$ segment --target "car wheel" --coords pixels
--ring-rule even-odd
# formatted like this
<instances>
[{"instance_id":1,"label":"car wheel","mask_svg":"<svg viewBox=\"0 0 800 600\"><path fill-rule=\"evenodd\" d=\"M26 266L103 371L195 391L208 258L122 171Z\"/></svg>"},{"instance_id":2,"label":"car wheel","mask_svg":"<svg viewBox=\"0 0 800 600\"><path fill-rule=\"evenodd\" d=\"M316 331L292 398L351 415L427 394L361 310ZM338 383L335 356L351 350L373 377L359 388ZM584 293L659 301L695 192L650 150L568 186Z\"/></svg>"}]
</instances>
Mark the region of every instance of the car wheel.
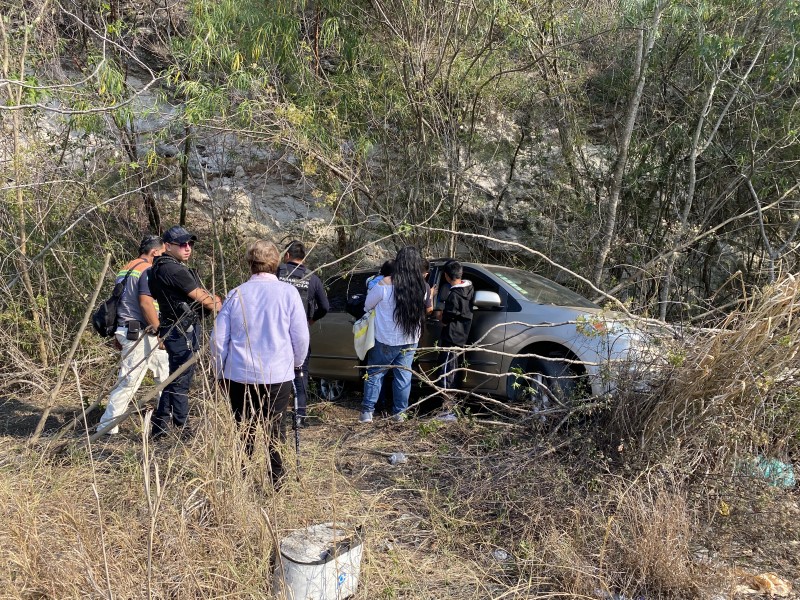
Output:
<instances>
[{"instance_id":1,"label":"car wheel","mask_svg":"<svg viewBox=\"0 0 800 600\"><path fill-rule=\"evenodd\" d=\"M546 360L534 358L518 358L513 361L511 367L512 373L508 379L508 397L515 401L527 405L535 412L544 412L556 408L561 404L566 404L580 396L583 388L580 377L574 368L568 363L555 360ZM546 414L541 416L546 419Z\"/></svg>"},{"instance_id":2,"label":"car wheel","mask_svg":"<svg viewBox=\"0 0 800 600\"><path fill-rule=\"evenodd\" d=\"M345 389L345 382L342 380L321 378L319 381L320 396L323 400L333 402L340 400L344 397Z\"/></svg>"}]
</instances>

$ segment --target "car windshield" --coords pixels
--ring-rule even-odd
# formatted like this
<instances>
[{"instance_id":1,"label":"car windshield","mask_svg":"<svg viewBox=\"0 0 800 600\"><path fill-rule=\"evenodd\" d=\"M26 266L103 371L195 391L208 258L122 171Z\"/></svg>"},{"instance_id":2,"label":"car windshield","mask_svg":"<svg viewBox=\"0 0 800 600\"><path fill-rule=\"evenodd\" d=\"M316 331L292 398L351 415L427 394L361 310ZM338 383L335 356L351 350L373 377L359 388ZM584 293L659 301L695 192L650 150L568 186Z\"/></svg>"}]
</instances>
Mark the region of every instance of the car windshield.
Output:
<instances>
[{"instance_id":1,"label":"car windshield","mask_svg":"<svg viewBox=\"0 0 800 600\"><path fill-rule=\"evenodd\" d=\"M484 265L485 268L528 300L540 304L550 304L560 306L566 306L586 308L599 308L596 304L576 293L548 279L538 275L517 269Z\"/></svg>"}]
</instances>

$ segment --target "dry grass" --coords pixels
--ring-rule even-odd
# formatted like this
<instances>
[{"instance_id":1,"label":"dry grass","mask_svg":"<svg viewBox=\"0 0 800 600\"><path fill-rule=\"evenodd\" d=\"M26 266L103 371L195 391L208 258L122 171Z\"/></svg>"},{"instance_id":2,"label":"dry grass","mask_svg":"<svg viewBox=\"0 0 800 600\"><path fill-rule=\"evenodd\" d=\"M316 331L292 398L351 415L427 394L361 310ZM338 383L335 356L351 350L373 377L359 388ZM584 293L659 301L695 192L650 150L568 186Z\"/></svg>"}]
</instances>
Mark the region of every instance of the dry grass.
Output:
<instances>
[{"instance_id":1,"label":"dry grass","mask_svg":"<svg viewBox=\"0 0 800 600\"><path fill-rule=\"evenodd\" d=\"M716 328L698 332L688 339L682 351L673 357L676 367L661 389L643 402L641 398L632 399L637 405L623 404L618 410L626 414L627 433L640 437L647 450L662 459L665 454L678 455L685 472L724 473L729 475L741 468L742 461L757 454L783 458L800 455L800 383L797 356L800 345L800 280L789 275L764 290L746 311L732 313Z\"/></svg>"},{"instance_id":2,"label":"dry grass","mask_svg":"<svg viewBox=\"0 0 800 600\"><path fill-rule=\"evenodd\" d=\"M569 438L546 438L528 431L466 419L446 425L422 417L400 425L383 421L365 427L357 425L357 400L341 405L318 403L313 407L323 424L302 431L301 472L276 494L263 480L265 455L261 449L243 474L241 450L227 405L201 374L193 393L198 436L187 444L169 439L150 448L141 441L141 420L125 423L122 435L86 449L74 444L65 454L49 455L44 447L26 447L24 438L8 429L0 441L0 549L0 597L17 598L236 598L269 597L275 540L295 529L326 520L364 526L367 535L358 599L440 599L607 598L614 594L655 598L698 598L733 589L728 565L752 565L753 570L775 570L787 578L800 571L793 543L800 542L796 501L791 496L750 481L706 480L687 486L683 462L635 467L627 449L612 452L593 441L591 428L570 428ZM101 374L91 364L80 371L86 395L93 396ZM24 387L14 406L36 413L37 391ZM80 406L75 386L66 388L60 406ZM391 466L386 457L397 450L409 455L408 464ZM781 550L743 558L741 549L754 546ZM295 476L293 442L286 444L287 463ZM733 508L727 517L718 512L722 498ZM726 334L733 345L738 335Z\"/></svg>"},{"instance_id":3,"label":"dry grass","mask_svg":"<svg viewBox=\"0 0 800 600\"><path fill-rule=\"evenodd\" d=\"M135 423L128 423L121 437L54 458L6 438L0 456L0 544L6 569L0 572L0 595L13 598L140 597L168 598L268 597L274 540L296 528L328 520L364 525L367 535L359 598L520 598L592 595L598 590L645 589L657 584L670 592L684 589L659 570L658 539L669 540L674 561L664 567L675 580L689 567L685 545L672 544L676 535L689 535L686 505L663 492L652 507L638 490L623 489L612 475L588 480L585 469L564 467L568 462L534 441L470 421L444 426L428 420L358 427L355 408L319 404L325 424L302 431L301 475L276 494L262 482L263 452L242 476L238 440L224 402L209 396L203 404L200 434L187 446L173 439L150 448L143 446ZM392 467L385 456L399 450L408 453L409 463ZM653 540L649 554L630 546L630 537ZM292 443L285 448L294 471Z\"/></svg>"}]
</instances>

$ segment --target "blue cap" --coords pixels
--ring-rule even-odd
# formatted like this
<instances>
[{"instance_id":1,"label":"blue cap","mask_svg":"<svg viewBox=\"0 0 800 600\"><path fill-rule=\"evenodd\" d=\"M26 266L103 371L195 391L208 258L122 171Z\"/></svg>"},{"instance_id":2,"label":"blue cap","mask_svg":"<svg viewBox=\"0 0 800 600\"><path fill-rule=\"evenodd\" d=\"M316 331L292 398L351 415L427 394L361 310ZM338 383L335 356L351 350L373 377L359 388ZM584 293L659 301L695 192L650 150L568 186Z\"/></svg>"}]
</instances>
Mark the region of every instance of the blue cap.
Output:
<instances>
[{"instance_id":1,"label":"blue cap","mask_svg":"<svg viewBox=\"0 0 800 600\"><path fill-rule=\"evenodd\" d=\"M165 243L183 243L191 241L197 241L198 237L190 233L184 228L180 226L173 226L163 234L162 238Z\"/></svg>"}]
</instances>

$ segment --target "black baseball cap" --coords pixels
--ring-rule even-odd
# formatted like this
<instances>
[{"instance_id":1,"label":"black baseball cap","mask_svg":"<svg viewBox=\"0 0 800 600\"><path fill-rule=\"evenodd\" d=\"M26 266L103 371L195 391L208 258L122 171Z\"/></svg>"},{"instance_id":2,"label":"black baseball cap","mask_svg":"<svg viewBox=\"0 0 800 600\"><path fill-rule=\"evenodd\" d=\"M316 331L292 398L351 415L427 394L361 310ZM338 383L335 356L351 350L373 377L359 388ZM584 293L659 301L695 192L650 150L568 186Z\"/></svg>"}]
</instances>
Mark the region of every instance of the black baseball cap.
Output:
<instances>
[{"instance_id":1,"label":"black baseball cap","mask_svg":"<svg viewBox=\"0 0 800 600\"><path fill-rule=\"evenodd\" d=\"M197 236L190 233L184 228L180 226L173 226L163 234L162 238L165 243L173 243L180 244L192 241L197 241Z\"/></svg>"}]
</instances>

